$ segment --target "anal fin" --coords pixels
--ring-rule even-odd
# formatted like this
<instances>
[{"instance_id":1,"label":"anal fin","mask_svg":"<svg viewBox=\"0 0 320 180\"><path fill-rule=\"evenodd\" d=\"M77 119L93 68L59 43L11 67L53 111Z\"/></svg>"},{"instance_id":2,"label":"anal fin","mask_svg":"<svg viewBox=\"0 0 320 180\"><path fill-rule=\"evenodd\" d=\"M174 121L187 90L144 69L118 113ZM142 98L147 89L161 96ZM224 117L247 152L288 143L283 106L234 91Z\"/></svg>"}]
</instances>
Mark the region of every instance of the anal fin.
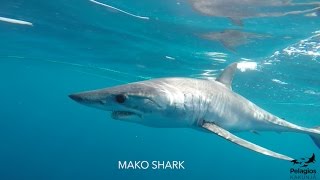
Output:
<instances>
[{"instance_id":1,"label":"anal fin","mask_svg":"<svg viewBox=\"0 0 320 180\"><path fill-rule=\"evenodd\" d=\"M203 128L208 130L216 134L221 137L225 138L225 139L241 146L249 149L256 152L269 156L276 158L290 161L294 159L293 158L277 153L262 147L245 140L238 137L226 130L212 123L209 123L205 122L202 126Z\"/></svg>"}]
</instances>

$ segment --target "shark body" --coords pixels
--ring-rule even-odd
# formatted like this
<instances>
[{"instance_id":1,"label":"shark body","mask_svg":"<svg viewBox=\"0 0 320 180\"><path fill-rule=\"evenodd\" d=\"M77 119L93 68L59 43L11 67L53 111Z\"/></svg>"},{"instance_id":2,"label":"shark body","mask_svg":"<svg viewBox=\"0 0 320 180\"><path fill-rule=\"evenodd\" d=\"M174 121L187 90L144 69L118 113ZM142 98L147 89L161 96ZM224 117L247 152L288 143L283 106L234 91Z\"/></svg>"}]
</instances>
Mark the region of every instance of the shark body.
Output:
<instances>
[{"instance_id":1,"label":"shark body","mask_svg":"<svg viewBox=\"0 0 320 180\"><path fill-rule=\"evenodd\" d=\"M225 139L241 146L268 156L290 161L295 160L288 156L277 153L240 138L232 133L247 131L255 132L260 131L295 132L302 133L310 135L318 147L320 147L320 130L316 128L305 128L286 121L264 110L240 95L232 91L231 85L234 74L237 68L237 63L233 63L227 67L215 81L187 78L162 78L138 82L107 88L73 94L68 96L81 104L112 112L112 118L114 119L136 123L151 127L178 128L190 128L209 131Z\"/></svg>"}]
</instances>

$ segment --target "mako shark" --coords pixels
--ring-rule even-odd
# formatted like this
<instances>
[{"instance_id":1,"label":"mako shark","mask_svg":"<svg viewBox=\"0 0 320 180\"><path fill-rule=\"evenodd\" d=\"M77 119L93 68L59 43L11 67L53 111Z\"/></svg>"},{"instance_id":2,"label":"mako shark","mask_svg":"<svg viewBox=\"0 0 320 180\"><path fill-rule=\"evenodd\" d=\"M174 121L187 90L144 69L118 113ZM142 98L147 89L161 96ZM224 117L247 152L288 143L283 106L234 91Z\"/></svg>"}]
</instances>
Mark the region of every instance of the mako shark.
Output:
<instances>
[{"instance_id":1,"label":"mako shark","mask_svg":"<svg viewBox=\"0 0 320 180\"><path fill-rule=\"evenodd\" d=\"M232 91L231 86L234 74L238 67L238 63L233 63L226 68L215 81L189 78L182 78L178 77L154 79L138 82L102 89L77 93L69 95L70 98L81 104L100 109L113 112L111 114L113 119L136 123L151 127L166 128L190 128L210 132L238 145L268 156L290 161L294 160L293 158L270 150L245 140L233 134L234 132L249 131L255 131L297 132L309 135L320 149L320 128L305 128L286 121L266 111L240 95Z\"/></svg>"}]
</instances>

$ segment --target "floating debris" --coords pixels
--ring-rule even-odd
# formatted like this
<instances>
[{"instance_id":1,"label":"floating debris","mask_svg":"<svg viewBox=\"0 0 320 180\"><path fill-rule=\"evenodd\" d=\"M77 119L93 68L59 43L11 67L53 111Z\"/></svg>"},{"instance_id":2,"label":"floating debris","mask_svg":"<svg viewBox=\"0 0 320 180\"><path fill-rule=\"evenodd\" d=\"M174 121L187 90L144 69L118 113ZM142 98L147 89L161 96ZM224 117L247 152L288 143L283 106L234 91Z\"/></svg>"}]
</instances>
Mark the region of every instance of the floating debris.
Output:
<instances>
[{"instance_id":1,"label":"floating debris","mask_svg":"<svg viewBox=\"0 0 320 180\"><path fill-rule=\"evenodd\" d=\"M272 79L273 82L283 85L287 85L288 83L281 81L277 79Z\"/></svg>"},{"instance_id":2,"label":"floating debris","mask_svg":"<svg viewBox=\"0 0 320 180\"><path fill-rule=\"evenodd\" d=\"M106 4L93 0L89 0L90 2L106 7L117 11L133 17L141 19L149 20L150 18L148 17L136 15L120 9Z\"/></svg>"},{"instance_id":3,"label":"floating debris","mask_svg":"<svg viewBox=\"0 0 320 180\"><path fill-rule=\"evenodd\" d=\"M0 17L0 21L3 21L4 22L16 24L25 25L33 26L33 24L31 22L20 20L10 18L4 17Z\"/></svg>"}]
</instances>

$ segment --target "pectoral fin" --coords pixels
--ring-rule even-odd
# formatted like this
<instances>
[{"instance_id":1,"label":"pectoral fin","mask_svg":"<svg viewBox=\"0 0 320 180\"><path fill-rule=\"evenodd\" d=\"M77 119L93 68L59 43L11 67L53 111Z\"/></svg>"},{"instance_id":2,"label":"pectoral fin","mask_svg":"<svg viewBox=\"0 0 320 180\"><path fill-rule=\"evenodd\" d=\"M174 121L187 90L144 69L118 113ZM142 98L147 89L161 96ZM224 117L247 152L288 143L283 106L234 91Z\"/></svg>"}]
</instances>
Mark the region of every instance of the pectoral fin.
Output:
<instances>
[{"instance_id":1,"label":"pectoral fin","mask_svg":"<svg viewBox=\"0 0 320 180\"><path fill-rule=\"evenodd\" d=\"M274 157L279 159L288 160L290 161L294 159L293 158L277 153L262 147L247 141L238 137L234 135L228 131L212 123L208 123L206 122L201 126L204 128L216 134L221 137L225 138L227 140L237 144L241 146L265 155Z\"/></svg>"}]
</instances>

